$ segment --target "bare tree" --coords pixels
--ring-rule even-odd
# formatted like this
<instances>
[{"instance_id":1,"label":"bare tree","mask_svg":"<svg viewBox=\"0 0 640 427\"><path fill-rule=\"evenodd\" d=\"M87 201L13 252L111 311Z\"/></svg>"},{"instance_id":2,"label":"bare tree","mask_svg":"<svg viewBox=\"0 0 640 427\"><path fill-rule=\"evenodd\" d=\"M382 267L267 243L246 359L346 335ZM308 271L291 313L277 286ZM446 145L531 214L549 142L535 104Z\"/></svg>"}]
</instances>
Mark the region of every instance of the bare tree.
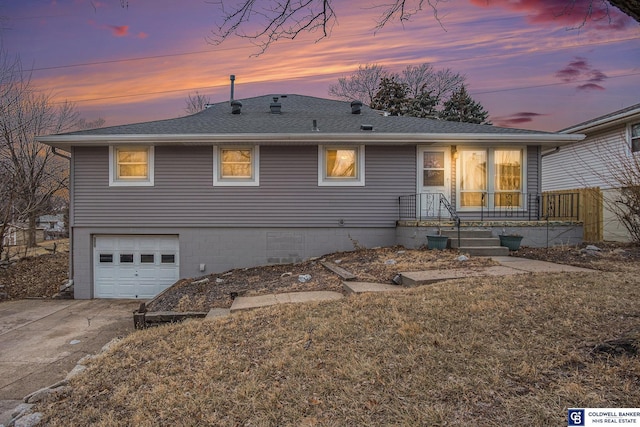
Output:
<instances>
[{"instance_id":1,"label":"bare tree","mask_svg":"<svg viewBox=\"0 0 640 427\"><path fill-rule=\"evenodd\" d=\"M339 78L337 85L330 85L329 90L329 95L339 99L348 100L346 101L358 100L368 105L371 105L375 96L379 89L380 84L384 78L390 77L382 65L376 64L367 64L363 65L359 65L357 70L351 76Z\"/></svg>"},{"instance_id":2,"label":"bare tree","mask_svg":"<svg viewBox=\"0 0 640 427\"><path fill-rule=\"evenodd\" d=\"M565 148L572 160L571 165L565 165L563 171L568 180L575 182L580 188L597 189L594 194L627 231L630 238L635 244L640 244L640 157L639 153L633 151L633 147L628 141L626 129L617 135L611 135L589 139L589 136L577 146L570 146ZM576 149L579 145L583 150Z\"/></svg>"},{"instance_id":3,"label":"bare tree","mask_svg":"<svg viewBox=\"0 0 640 427\"><path fill-rule=\"evenodd\" d=\"M428 62L417 66L408 66L402 72L400 79L408 87L408 96L412 98L420 98L425 92L430 92L430 97L441 103L448 98L464 84L467 77L448 68L439 70L435 70Z\"/></svg>"},{"instance_id":4,"label":"bare tree","mask_svg":"<svg viewBox=\"0 0 640 427\"><path fill-rule=\"evenodd\" d=\"M620 149L598 150L597 155L604 165L605 169L596 169L595 174L608 186L615 190L603 193L603 201L606 206L627 230L633 242L640 243L640 156L632 154L628 145ZM621 135L621 140L626 141L625 135Z\"/></svg>"},{"instance_id":5,"label":"bare tree","mask_svg":"<svg viewBox=\"0 0 640 427\"><path fill-rule=\"evenodd\" d=\"M12 58L0 50L0 162L11 181L15 196L11 210L17 214L17 219L28 224L28 246L35 246L35 231L37 217L47 209L53 196L68 187L68 161L54 155L52 148L38 143L35 138L39 135L63 132L74 128L78 121L78 114L73 105L67 102L57 105L52 102L51 95L36 91L31 87L29 75L22 68L19 58Z\"/></svg>"},{"instance_id":6,"label":"bare tree","mask_svg":"<svg viewBox=\"0 0 640 427\"><path fill-rule=\"evenodd\" d=\"M424 98L426 93L430 99L436 99L436 105L441 104L465 83L467 77L450 69L437 70L427 63L414 66L408 66L399 74L388 72L382 65L372 64L360 65L356 71L351 76L339 78L338 83L329 87L329 95L336 98L346 100L359 100L370 106L380 89L380 85L384 79L400 83L406 87L406 98L411 99L417 99Z\"/></svg>"},{"instance_id":7,"label":"bare tree","mask_svg":"<svg viewBox=\"0 0 640 427\"><path fill-rule=\"evenodd\" d=\"M336 21L336 16L332 6L332 0L289 0L285 1L275 0L271 1L251 0L242 1L232 7L225 7L225 0L216 0L210 2L217 5L220 11L221 21L208 40L215 45L219 44L231 36L236 36L249 39L263 52L274 42L284 39L294 39L303 32L320 33L318 40L327 37ZM248 34L242 29L248 22L259 20L258 30Z\"/></svg>"},{"instance_id":8,"label":"bare tree","mask_svg":"<svg viewBox=\"0 0 640 427\"><path fill-rule=\"evenodd\" d=\"M205 109L208 104L212 104L211 103L210 97L200 94L197 90L194 95L189 94L187 99L185 100L186 104L185 110L187 114L194 114L201 111Z\"/></svg>"},{"instance_id":9,"label":"bare tree","mask_svg":"<svg viewBox=\"0 0 640 427\"><path fill-rule=\"evenodd\" d=\"M230 0L212 0L211 3L217 6L219 20L208 41L216 45L233 36L249 39L263 52L273 43L283 39L293 39L305 32L318 33L318 40L328 37L337 20L337 16L333 7L335 0L241 0L229 7ZM374 29L376 31L395 21L406 22L426 9L430 10L435 20L442 26L438 13L438 4L448 0L392 0L372 7L381 11ZM638 0L585 0L579 5L584 12L583 25L589 20L603 19L601 16L610 17L610 7L614 6L640 23L640 5ZM558 12L567 15L574 13L579 3L575 0L565 0L566 4ZM248 33L245 29L249 22L256 29Z\"/></svg>"},{"instance_id":10,"label":"bare tree","mask_svg":"<svg viewBox=\"0 0 640 427\"><path fill-rule=\"evenodd\" d=\"M104 126L106 121L102 118L99 118L93 121L88 121L84 118L80 118L77 122L74 127L77 130L86 130L100 128Z\"/></svg>"},{"instance_id":11,"label":"bare tree","mask_svg":"<svg viewBox=\"0 0 640 427\"><path fill-rule=\"evenodd\" d=\"M5 249L5 237L7 234L9 225L12 220L12 208L16 193L6 161L0 161L0 260L2 260Z\"/></svg>"}]
</instances>

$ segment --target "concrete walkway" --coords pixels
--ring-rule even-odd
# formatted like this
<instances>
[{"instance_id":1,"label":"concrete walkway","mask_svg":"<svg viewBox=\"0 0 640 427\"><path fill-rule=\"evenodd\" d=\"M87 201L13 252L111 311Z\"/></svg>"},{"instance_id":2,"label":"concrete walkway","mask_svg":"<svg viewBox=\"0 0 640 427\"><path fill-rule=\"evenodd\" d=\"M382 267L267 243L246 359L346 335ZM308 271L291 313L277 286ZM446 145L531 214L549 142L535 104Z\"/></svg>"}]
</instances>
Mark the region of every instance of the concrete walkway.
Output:
<instances>
[{"instance_id":1,"label":"concrete walkway","mask_svg":"<svg viewBox=\"0 0 640 427\"><path fill-rule=\"evenodd\" d=\"M532 273L556 273L579 272L595 272L596 270L548 262L517 257L503 256L490 258L501 264L498 266L493 266L480 269L465 269L435 270L415 272L409 272L401 273L402 279L402 284L406 286L417 286L444 280L455 279L459 279L468 277L501 276Z\"/></svg>"},{"instance_id":2,"label":"concrete walkway","mask_svg":"<svg viewBox=\"0 0 640 427\"><path fill-rule=\"evenodd\" d=\"M343 281L343 286L347 294L353 294L373 292L385 292L398 291L409 287L422 285L450 279L460 279L470 277L503 276L520 274L539 273L596 272L595 270L517 257L504 256L491 258L501 265L475 269L463 268L459 269L433 270L414 272L406 272L400 273L402 285L387 284L366 282ZM206 318L208 319L224 316L237 311L253 309L283 303L310 302L343 299L342 293L323 291L311 292L303 292L265 295L250 297L239 297L235 299L230 309L213 309Z\"/></svg>"},{"instance_id":3,"label":"concrete walkway","mask_svg":"<svg viewBox=\"0 0 640 427\"><path fill-rule=\"evenodd\" d=\"M0 303L0 424L8 422L10 413L26 395L63 379L83 356L99 352L104 345L116 337L125 335L134 330L133 326L132 313L139 305L141 301L101 300L18 300Z\"/></svg>"}]
</instances>

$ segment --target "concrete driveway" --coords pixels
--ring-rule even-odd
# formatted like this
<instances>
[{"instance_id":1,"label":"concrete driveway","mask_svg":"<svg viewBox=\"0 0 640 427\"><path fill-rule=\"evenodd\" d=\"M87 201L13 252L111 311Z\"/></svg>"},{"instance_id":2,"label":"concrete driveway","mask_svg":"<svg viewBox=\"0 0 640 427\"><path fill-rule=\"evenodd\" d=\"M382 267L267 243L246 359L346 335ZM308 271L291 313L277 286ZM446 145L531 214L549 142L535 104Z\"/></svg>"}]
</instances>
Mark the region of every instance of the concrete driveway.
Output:
<instances>
[{"instance_id":1,"label":"concrete driveway","mask_svg":"<svg viewBox=\"0 0 640 427\"><path fill-rule=\"evenodd\" d=\"M124 336L134 330L132 313L139 305L141 301L123 300L19 300L0 303L0 423L6 423L11 410L28 394L63 379L83 356L99 352L102 346L116 337Z\"/></svg>"}]
</instances>

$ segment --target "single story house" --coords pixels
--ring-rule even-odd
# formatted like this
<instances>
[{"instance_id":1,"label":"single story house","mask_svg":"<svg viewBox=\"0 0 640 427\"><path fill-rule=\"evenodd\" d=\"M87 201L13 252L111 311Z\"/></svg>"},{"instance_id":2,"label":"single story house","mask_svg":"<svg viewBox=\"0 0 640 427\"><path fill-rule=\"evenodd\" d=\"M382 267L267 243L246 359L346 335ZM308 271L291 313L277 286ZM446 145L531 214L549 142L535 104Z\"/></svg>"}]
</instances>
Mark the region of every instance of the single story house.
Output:
<instances>
[{"instance_id":1,"label":"single story house","mask_svg":"<svg viewBox=\"0 0 640 427\"><path fill-rule=\"evenodd\" d=\"M543 151L583 139L582 135L552 133L418 118L390 116L356 101L352 103L292 94L276 94L213 104L199 113L184 117L38 137L40 142L70 153L70 212L71 272L77 298L150 298L181 278L225 271L232 268L294 262L336 251L400 244L417 247L425 244L424 238L418 238L423 220L464 219L540 220L541 158Z\"/></svg>"},{"instance_id":2,"label":"single story house","mask_svg":"<svg viewBox=\"0 0 640 427\"><path fill-rule=\"evenodd\" d=\"M542 191L562 191L580 188L599 188L602 199L602 219L598 225L601 229L600 234L605 241L630 241L631 236L614 212L624 206L617 202L620 198L620 189L631 184L633 180L637 186L640 156L640 103L629 107L595 118L560 131L563 135L584 134L586 138L544 154L542 164Z\"/></svg>"}]
</instances>

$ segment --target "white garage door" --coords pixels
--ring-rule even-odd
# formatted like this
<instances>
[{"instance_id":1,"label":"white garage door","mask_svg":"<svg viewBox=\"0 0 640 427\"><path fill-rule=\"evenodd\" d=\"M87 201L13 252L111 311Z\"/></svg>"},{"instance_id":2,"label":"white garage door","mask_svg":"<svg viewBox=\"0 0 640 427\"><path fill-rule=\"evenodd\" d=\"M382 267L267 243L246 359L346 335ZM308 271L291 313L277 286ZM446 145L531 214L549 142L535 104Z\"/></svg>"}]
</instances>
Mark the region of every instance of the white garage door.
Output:
<instances>
[{"instance_id":1,"label":"white garage door","mask_svg":"<svg viewBox=\"0 0 640 427\"><path fill-rule=\"evenodd\" d=\"M179 276L179 244L177 236L96 236L94 242L94 297L99 298L147 299L152 298L177 281Z\"/></svg>"}]
</instances>

